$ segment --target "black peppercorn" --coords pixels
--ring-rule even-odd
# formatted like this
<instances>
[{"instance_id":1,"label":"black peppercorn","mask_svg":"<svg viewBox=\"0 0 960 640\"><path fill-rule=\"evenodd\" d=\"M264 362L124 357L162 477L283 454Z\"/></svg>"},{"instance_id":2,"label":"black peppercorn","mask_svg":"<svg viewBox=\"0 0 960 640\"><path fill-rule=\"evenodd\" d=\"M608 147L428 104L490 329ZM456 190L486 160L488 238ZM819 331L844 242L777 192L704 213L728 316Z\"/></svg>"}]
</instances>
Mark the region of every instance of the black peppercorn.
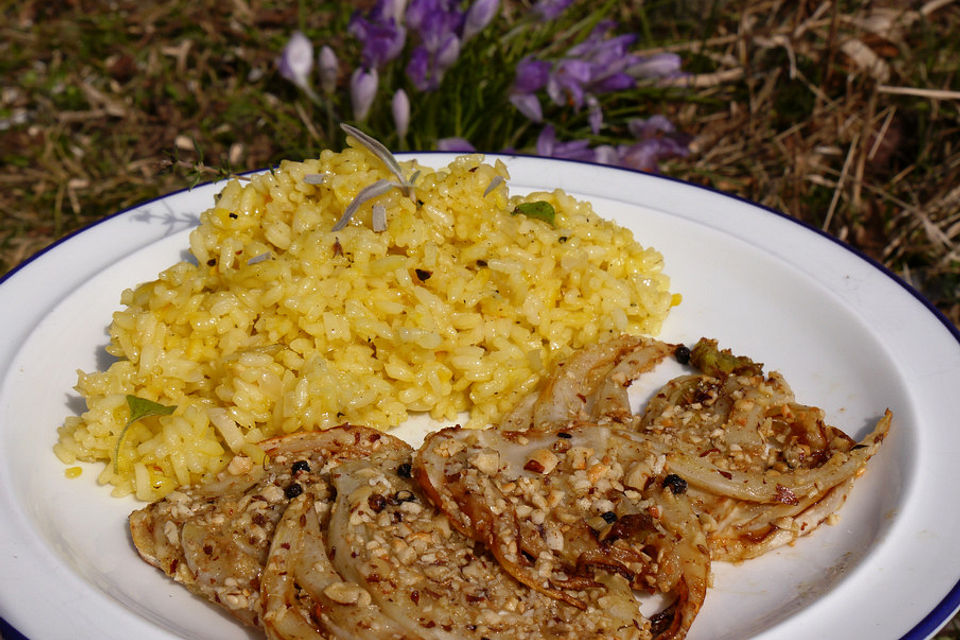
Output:
<instances>
[{"instance_id":1,"label":"black peppercorn","mask_svg":"<svg viewBox=\"0 0 960 640\"><path fill-rule=\"evenodd\" d=\"M285 492L285 496L289 499L295 498L303 493L303 489L301 485L297 483L292 483L286 488Z\"/></svg>"},{"instance_id":2,"label":"black peppercorn","mask_svg":"<svg viewBox=\"0 0 960 640\"><path fill-rule=\"evenodd\" d=\"M617 514L612 511L608 511L600 515L603 520L609 524L611 524L617 520Z\"/></svg>"},{"instance_id":3,"label":"black peppercorn","mask_svg":"<svg viewBox=\"0 0 960 640\"><path fill-rule=\"evenodd\" d=\"M403 478L412 478L412 467L410 463L403 463L398 466L396 471L398 475Z\"/></svg>"},{"instance_id":4,"label":"black peppercorn","mask_svg":"<svg viewBox=\"0 0 960 640\"><path fill-rule=\"evenodd\" d=\"M689 348L684 345L680 345L675 349L674 353L676 360L681 364L685 365L690 362L691 352Z\"/></svg>"},{"instance_id":5,"label":"black peppercorn","mask_svg":"<svg viewBox=\"0 0 960 640\"><path fill-rule=\"evenodd\" d=\"M667 488L675 495L683 494L687 489L687 483L681 476L674 474L668 474L662 482L662 487Z\"/></svg>"},{"instance_id":6,"label":"black peppercorn","mask_svg":"<svg viewBox=\"0 0 960 640\"><path fill-rule=\"evenodd\" d=\"M305 460L299 460L293 463L292 468L293 474L301 471L310 472L310 467L309 463Z\"/></svg>"}]
</instances>

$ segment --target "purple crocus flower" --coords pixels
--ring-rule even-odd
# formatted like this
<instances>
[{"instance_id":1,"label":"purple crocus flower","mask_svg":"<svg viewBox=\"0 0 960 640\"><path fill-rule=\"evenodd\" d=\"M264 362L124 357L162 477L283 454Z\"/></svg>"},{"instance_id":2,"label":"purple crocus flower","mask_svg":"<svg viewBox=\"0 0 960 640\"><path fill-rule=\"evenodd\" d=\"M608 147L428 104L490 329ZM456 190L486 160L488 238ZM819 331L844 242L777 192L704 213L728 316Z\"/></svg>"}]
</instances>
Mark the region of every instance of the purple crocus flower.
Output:
<instances>
[{"instance_id":1,"label":"purple crocus flower","mask_svg":"<svg viewBox=\"0 0 960 640\"><path fill-rule=\"evenodd\" d=\"M550 62L535 59L529 56L522 59L516 66L514 82L509 95L509 100L521 113L534 122L541 122L543 117L541 103L535 93L546 86L552 66Z\"/></svg>"},{"instance_id":2,"label":"purple crocus flower","mask_svg":"<svg viewBox=\"0 0 960 640\"><path fill-rule=\"evenodd\" d=\"M459 56L461 47L460 40L452 33L447 35L443 42L435 53L435 57L434 61L438 72L442 74L454 64Z\"/></svg>"},{"instance_id":3,"label":"purple crocus flower","mask_svg":"<svg viewBox=\"0 0 960 640\"><path fill-rule=\"evenodd\" d=\"M437 51L432 52L423 45L417 47L411 52L411 56L406 69L407 74L414 86L421 91L431 91L438 88L446 71L456 62L460 52L460 41L455 35L449 34L447 39Z\"/></svg>"},{"instance_id":4,"label":"purple crocus flower","mask_svg":"<svg viewBox=\"0 0 960 640\"><path fill-rule=\"evenodd\" d=\"M543 118L542 107L538 97L532 93L514 93L509 96L509 101L525 116L530 120L534 122L541 122Z\"/></svg>"},{"instance_id":5,"label":"purple crocus flower","mask_svg":"<svg viewBox=\"0 0 960 640\"><path fill-rule=\"evenodd\" d=\"M599 146L594 149L595 161L604 164L621 166L641 171L654 172L658 171L660 160L671 157L685 157L689 152L685 146L673 138L651 138L628 145L622 145L615 147L608 145Z\"/></svg>"},{"instance_id":6,"label":"purple crocus flower","mask_svg":"<svg viewBox=\"0 0 960 640\"><path fill-rule=\"evenodd\" d=\"M332 48L325 44L321 49L318 59L319 72L321 87L324 92L331 95L335 90L339 74L339 62Z\"/></svg>"},{"instance_id":7,"label":"purple crocus flower","mask_svg":"<svg viewBox=\"0 0 960 640\"><path fill-rule=\"evenodd\" d=\"M419 30L423 21L428 14L443 10L441 9L439 0L414 0L406 7L405 17L408 28Z\"/></svg>"},{"instance_id":8,"label":"purple crocus flower","mask_svg":"<svg viewBox=\"0 0 960 640\"><path fill-rule=\"evenodd\" d=\"M522 59L516 66L514 83L512 91L516 93L532 93L541 89L546 86L552 66L550 62L535 59L528 56Z\"/></svg>"},{"instance_id":9,"label":"purple crocus flower","mask_svg":"<svg viewBox=\"0 0 960 640\"><path fill-rule=\"evenodd\" d=\"M536 148L538 155L549 157L589 161L595 161L596 157L595 151L589 148L589 140L578 140L562 143L557 141L555 129L550 125L546 125L538 137Z\"/></svg>"},{"instance_id":10,"label":"purple crocus flower","mask_svg":"<svg viewBox=\"0 0 960 640\"><path fill-rule=\"evenodd\" d=\"M628 127L631 132L639 141L634 144L621 146L618 150L620 157L619 165L645 171L657 171L659 167L659 160L671 157L685 157L690 153L684 137L677 134L675 126L664 115L655 115L645 119L633 119L628 122Z\"/></svg>"},{"instance_id":11,"label":"purple crocus flower","mask_svg":"<svg viewBox=\"0 0 960 640\"><path fill-rule=\"evenodd\" d=\"M459 32L464 19L463 15L457 8L458 2L447 0L412 0L406 11L406 21L407 27L417 31L424 46L431 52L436 52L443 44L448 34Z\"/></svg>"},{"instance_id":12,"label":"purple crocus flower","mask_svg":"<svg viewBox=\"0 0 960 640\"><path fill-rule=\"evenodd\" d=\"M404 138L408 130L410 119L410 105L409 98L402 88L396 91L391 102L391 110L396 128L397 132L399 138Z\"/></svg>"},{"instance_id":13,"label":"purple crocus flower","mask_svg":"<svg viewBox=\"0 0 960 640\"><path fill-rule=\"evenodd\" d=\"M634 56L626 70L627 73L636 78L654 78L673 77L680 74L681 64L681 60L680 56L674 53L665 52L644 57Z\"/></svg>"},{"instance_id":14,"label":"purple crocus flower","mask_svg":"<svg viewBox=\"0 0 960 640\"><path fill-rule=\"evenodd\" d=\"M627 90L633 88L636 84L635 78L624 72L614 72L595 76L589 87L591 91L602 94L611 92Z\"/></svg>"},{"instance_id":15,"label":"purple crocus flower","mask_svg":"<svg viewBox=\"0 0 960 640\"><path fill-rule=\"evenodd\" d=\"M355 119L361 122L365 120L373 103L377 91L379 80L376 69L366 69L362 67L358 67L351 76L350 84L351 100Z\"/></svg>"},{"instance_id":16,"label":"purple crocus flower","mask_svg":"<svg viewBox=\"0 0 960 640\"><path fill-rule=\"evenodd\" d=\"M600 104L596 97L592 95L586 95L586 102L588 110L588 122L592 132L598 135L603 123L603 112Z\"/></svg>"},{"instance_id":17,"label":"purple crocus flower","mask_svg":"<svg viewBox=\"0 0 960 640\"><path fill-rule=\"evenodd\" d=\"M431 81L430 56L429 52L422 46L417 46L411 53L410 59L405 71L416 89L420 91L426 91L433 88Z\"/></svg>"},{"instance_id":18,"label":"purple crocus flower","mask_svg":"<svg viewBox=\"0 0 960 640\"><path fill-rule=\"evenodd\" d=\"M466 139L459 137L450 137L437 140L436 146L438 151L471 153L476 151L475 147Z\"/></svg>"},{"instance_id":19,"label":"purple crocus flower","mask_svg":"<svg viewBox=\"0 0 960 640\"><path fill-rule=\"evenodd\" d=\"M466 13L464 21L462 37L463 41L467 42L489 25L499 10L499 0L475 0Z\"/></svg>"},{"instance_id":20,"label":"purple crocus flower","mask_svg":"<svg viewBox=\"0 0 960 640\"><path fill-rule=\"evenodd\" d=\"M553 20L560 16L573 2L573 0L540 0L533 6L532 10L539 15L544 20Z\"/></svg>"},{"instance_id":21,"label":"purple crocus flower","mask_svg":"<svg viewBox=\"0 0 960 640\"><path fill-rule=\"evenodd\" d=\"M412 0L406 11L407 26L418 34L421 43L412 52L407 68L407 74L413 84L418 90L427 91L435 89L439 86L444 74L456 61L460 53L461 43L458 34L463 23L464 17L455 0Z\"/></svg>"},{"instance_id":22,"label":"purple crocus flower","mask_svg":"<svg viewBox=\"0 0 960 640\"><path fill-rule=\"evenodd\" d=\"M302 89L309 90L309 78L313 65L313 47L311 41L302 33L297 31L292 34L277 63L279 72L283 77Z\"/></svg>"},{"instance_id":23,"label":"purple crocus flower","mask_svg":"<svg viewBox=\"0 0 960 640\"><path fill-rule=\"evenodd\" d=\"M591 61L600 64L609 64L614 63L624 57L636 40L636 34L626 34L609 38L605 36L617 26L613 20L607 20L599 23L585 40L568 50L567 55Z\"/></svg>"},{"instance_id":24,"label":"purple crocus flower","mask_svg":"<svg viewBox=\"0 0 960 640\"><path fill-rule=\"evenodd\" d=\"M626 72L626 68L637 58L628 52L635 41L637 36L630 34L611 37L606 36L617 24L612 21L604 21L595 27L587 39L567 51L566 57L580 60L589 64L591 69L589 90L595 93L602 93L625 90L635 86L635 78Z\"/></svg>"},{"instance_id":25,"label":"purple crocus flower","mask_svg":"<svg viewBox=\"0 0 960 640\"><path fill-rule=\"evenodd\" d=\"M402 24L406 6L406 0L379 0L370 15L378 22L385 22L391 19L398 24Z\"/></svg>"},{"instance_id":26,"label":"purple crocus flower","mask_svg":"<svg viewBox=\"0 0 960 640\"><path fill-rule=\"evenodd\" d=\"M547 92L555 104L560 105L572 104L577 110L581 107L584 99L585 87L592 79L592 68L590 63L575 59L564 59L555 65L549 76L547 83Z\"/></svg>"},{"instance_id":27,"label":"purple crocus flower","mask_svg":"<svg viewBox=\"0 0 960 640\"><path fill-rule=\"evenodd\" d=\"M623 146L620 150L620 165L638 170L652 172L658 170L660 158L666 155L672 150L669 145L665 146L660 139L647 139L630 146Z\"/></svg>"},{"instance_id":28,"label":"purple crocus flower","mask_svg":"<svg viewBox=\"0 0 960 640\"><path fill-rule=\"evenodd\" d=\"M621 160L619 149L611 145L601 145L594 148L595 157L595 161L601 164L612 165L619 165Z\"/></svg>"},{"instance_id":29,"label":"purple crocus flower","mask_svg":"<svg viewBox=\"0 0 960 640\"><path fill-rule=\"evenodd\" d=\"M374 20L355 14L351 20L348 29L349 33L362 43L361 57L363 65L369 68L378 69L394 59L402 52L406 37L406 29L392 18L381 21Z\"/></svg>"},{"instance_id":30,"label":"purple crocus flower","mask_svg":"<svg viewBox=\"0 0 960 640\"><path fill-rule=\"evenodd\" d=\"M635 138L642 139L652 138L662 133L672 133L676 130L674 125L669 119L662 115L658 114L645 119L641 118L630 119L627 124L628 129Z\"/></svg>"}]
</instances>

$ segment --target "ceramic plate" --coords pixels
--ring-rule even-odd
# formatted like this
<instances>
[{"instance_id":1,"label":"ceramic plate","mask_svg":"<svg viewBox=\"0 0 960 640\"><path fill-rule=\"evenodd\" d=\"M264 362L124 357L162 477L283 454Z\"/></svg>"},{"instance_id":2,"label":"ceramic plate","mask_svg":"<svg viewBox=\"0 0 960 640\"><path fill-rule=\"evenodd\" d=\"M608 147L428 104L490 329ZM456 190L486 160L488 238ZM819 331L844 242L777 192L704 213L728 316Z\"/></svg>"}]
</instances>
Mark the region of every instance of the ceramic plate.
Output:
<instances>
[{"instance_id":1,"label":"ceramic plate","mask_svg":"<svg viewBox=\"0 0 960 640\"><path fill-rule=\"evenodd\" d=\"M738 565L714 563L715 580L689 639L928 638L960 607L960 555L954 546L960 513L953 489L960 484L960 435L954 402L960 389L960 334L914 291L875 264L828 237L783 216L735 198L665 178L582 163L504 156L511 174L511 193L558 188L592 202L597 212L632 229L640 242L662 251L674 290L684 296L663 327L664 339L691 343L706 335L785 374L800 402L824 407L829 421L860 439L888 406L896 414L891 434L840 512L838 522L764 557ZM187 256L189 233L220 187L209 185L161 198L116 215L56 245L10 274L0 285L3 332L0 359L0 615L31 638L239 638L248 632L138 559L127 534L126 517L138 504L113 498L95 482L99 467L88 465L78 479L69 480L51 450L63 417L83 409L74 389L77 369L92 370L105 363L106 330L122 290L155 277L160 270ZM647 382L655 386L678 372L663 364ZM440 154L419 157L428 166L444 167L453 156ZM411 441L422 437L425 426L419 422L400 431ZM638 386L633 395L638 404L650 389Z\"/></svg>"}]
</instances>

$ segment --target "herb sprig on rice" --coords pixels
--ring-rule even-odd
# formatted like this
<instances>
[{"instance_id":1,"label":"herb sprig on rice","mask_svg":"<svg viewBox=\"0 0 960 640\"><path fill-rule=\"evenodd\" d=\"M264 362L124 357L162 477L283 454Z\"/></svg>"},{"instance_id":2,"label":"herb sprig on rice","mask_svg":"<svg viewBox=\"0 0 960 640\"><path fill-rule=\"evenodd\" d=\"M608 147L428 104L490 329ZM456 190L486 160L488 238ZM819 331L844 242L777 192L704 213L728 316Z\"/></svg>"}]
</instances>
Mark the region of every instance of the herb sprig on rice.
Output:
<instances>
[{"instance_id":1,"label":"herb sprig on rice","mask_svg":"<svg viewBox=\"0 0 960 640\"><path fill-rule=\"evenodd\" d=\"M109 353L119 359L105 371L79 373L77 386L88 410L63 422L54 451L68 465L78 460L105 462L99 481L113 486L113 495L155 500L179 486L208 479L234 459L261 457L257 442L275 435L352 423L387 430L421 412L444 424L463 420L475 428L493 422L538 383L546 367L572 350L622 332L656 334L673 301L659 252L638 245L631 232L597 215L590 205L559 191L510 195L506 165L468 154L437 170L405 161L399 175L363 144L351 139L349 148L302 162L284 162L275 170L228 183L189 238L193 260L176 263L156 278L124 292L110 328ZM131 422L128 395L176 409ZM381 180L396 185L357 204L342 227L332 230L361 191Z\"/></svg>"}]
</instances>

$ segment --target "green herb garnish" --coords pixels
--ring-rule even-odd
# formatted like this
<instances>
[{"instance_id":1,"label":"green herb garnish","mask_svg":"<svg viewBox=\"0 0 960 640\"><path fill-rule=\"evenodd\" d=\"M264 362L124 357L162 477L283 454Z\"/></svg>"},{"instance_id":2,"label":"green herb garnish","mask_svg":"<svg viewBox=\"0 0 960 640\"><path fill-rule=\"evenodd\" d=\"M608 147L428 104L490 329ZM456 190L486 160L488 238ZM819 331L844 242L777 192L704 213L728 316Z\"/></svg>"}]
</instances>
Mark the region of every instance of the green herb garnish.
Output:
<instances>
[{"instance_id":1,"label":"green herb garnish","mask_svg":"<svg viewBox=\"0 0 960 640\"><path fill-rule=\"evenodd\" d=\"M513 215L521 214L531 218L539 219L548 223L552 226L554 224L556 213L554 208L549 202L543 201L536 201L517 205L512 212Z\"/></svg>"},{"instance_id":2,"label":"green herb garnish","mask_svg":"<svg viewBox=\"0 0 960 640\"><path fill-rule=\"evenodd\" d=\"M163 405L154 401L127 394L126 399L130 412L128 420L121 432L118 438L116 445L114 459L114 471L119 473L119 451L124 438L130 426L134 423L144 418L152 416L170 415L175 411L176 406Z\"/></svg>"},{"instance_id":3,"label":"green herb garnish","mask_svg":"<svg viewBox=\"0 0 960 640\"><path fill-rule=\"evenodd\" d=\"M717 377L730 374L751 376L756 375L762 375L763 363L757 363L745 356L735 356L730 349L719 349L717 341L702 337L690 351L689 360L690 364L699 369L708 376Z\"/></svg>"}]
</instances>

